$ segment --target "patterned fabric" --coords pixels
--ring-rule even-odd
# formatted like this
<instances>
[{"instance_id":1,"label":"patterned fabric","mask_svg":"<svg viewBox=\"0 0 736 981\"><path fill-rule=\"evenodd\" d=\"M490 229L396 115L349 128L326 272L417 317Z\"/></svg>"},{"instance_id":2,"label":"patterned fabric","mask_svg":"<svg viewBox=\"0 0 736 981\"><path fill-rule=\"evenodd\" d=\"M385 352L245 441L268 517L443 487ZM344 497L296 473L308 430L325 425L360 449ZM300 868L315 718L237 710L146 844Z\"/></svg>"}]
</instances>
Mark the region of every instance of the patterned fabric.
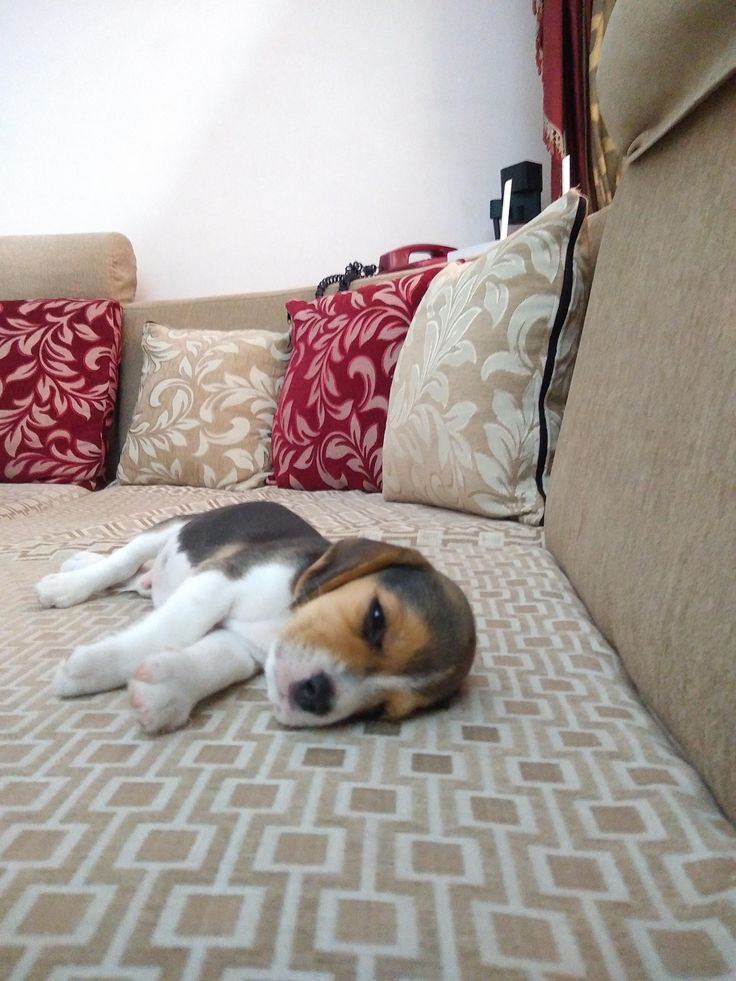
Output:
<instances>
[{"instance_id":1,"label":"patterned fabric","mask_svg":"<svg viewBox=\"0 0 736 981\"><path fill-rule=\"evenodd\" d=\"M558 197L562 191L562 158L569 154L571 184L578 187L588 196L590 188L590 149L588 143L589 118L588 87L588 73L590 30L590 2L581 0L532 0L532 6L537 22L536 57L537 68L542 80L543 100L543 139L550 153L550 185L552 198Z\"/></svg>"},{"instance_id":2,"label":"patterned fabric","mask_svg":"<svg viewBox=\"0 0 736 981\"><path fill-rule=\"evenodd\" d=\"M273 455L274 479L278 486L305 489L344 488L380 491L382 479L382 450L390 386L397 358L411 319L437 268L431 268L390 281L324 297L314 302L292 301L286 305L292 321L293 352L273 426Z\"/></svg>"},{"instance_id":3,"label":"patterned fabric","mask_svg":"<svg viewBox=\"0 0 736 981\"><path fill-rule=\"evenodd\" d=\"M31 516L37 512L56 507L58 504L88 495L90 491L73 484L40 484L7 484L3 486L0 496L0 520L6 521L21 516Z\"/></svg>"},{"instance_id":4,"label":"patterned fabric","mask_svg":"<svg viewBox=\"0 0 736 981\"><path fill-rule=\"evenodd\" d=\"M91 489L103 480L108 439L116 400L121 341L122 307L112 300L45 299L41 300L0 301L0 480L10 482L42 481L56 483L73 483Z\"/></svg>"},{"instance_id":5,"label":"patterned fabric","mask_svg":"<svg viewBox=\"0 0 736 981\"><path fill-rule=\"evenodd\" d=\"M586 202L573 190L492 251L469 264L450 264L432 283L410 329L397 366L392 389L384 449L384 495L387 499L423 502L501 518L516 517L533 524L542 521L545 494L587 302L589 284L587 247L582 228Z\"/></svg>"},{"instance_id":6,"label":"patterned fabric","mask_svg":"<svg viewBox=\"0 0 736 981\"><path fill-rule=\"evenodd\" d=\"M592 180L590 190L591 210L598 210L611 203L621 175L622 159L617 147L609 133L602 117L598 95L597 77L603 41L607 24L616 0L593 0L591 11L591 29L588 83L589 101L590 105L589 134Z\"/></svg>"},{"instance_id":7,"label":"patterned fabric","mask_svg":"<svg viewBox=\"0 0 736 981\"><path fill-rule=\"evenodd\" d=\"M122 450L117 475L122 483L181 485L215 487L263 485L270 468L270 446L273 417L289 353L289 335L266 330L234 330L174 329L150 322L145 325L142 343L144 362L140 389L133 419Z\"/></svg>"},{"instance_id":8,"label":"patterned fabric","mask_svg":"<svg viewBox=\"0 0 736 981\"><path fill-rule=\"evenodd\" d=\"M331 491L307 494L270 488L241 493L172 487L122 486L59 503L58 509L11 520L0 538L0 566L5 602L0 628L0 962L8 979L212 979L272 981L341 981L348 978L480 979L725 977L736 962L736 837L699 780L639 702L620 665L543 546L536 528L416 505L387 504L379 495ZM477 659L462 695L447 707L397 724L356 721L325 730L288 730L274 723L261 679L209 699L183 731L152 739L139 733L122 691L59 702L48 687L57 663L73 644L130 623L148 607L140 596L105 596L70 610L39 610L32 597L31 582L57 567L64 550L91 547L106 551L165 517L244 499L274 499L287 504L332 538L364 534L419 548L466 590L476 613L479 636Z\"/></svg>"}]
</instances>

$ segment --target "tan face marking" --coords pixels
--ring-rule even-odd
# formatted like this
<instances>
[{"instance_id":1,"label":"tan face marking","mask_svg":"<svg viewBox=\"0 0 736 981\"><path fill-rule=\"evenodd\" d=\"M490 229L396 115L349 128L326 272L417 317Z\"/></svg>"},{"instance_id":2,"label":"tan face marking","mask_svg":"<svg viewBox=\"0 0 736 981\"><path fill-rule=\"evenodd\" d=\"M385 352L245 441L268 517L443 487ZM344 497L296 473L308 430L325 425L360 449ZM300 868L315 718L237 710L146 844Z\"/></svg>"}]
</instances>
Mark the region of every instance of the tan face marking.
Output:
<instances>
[{"instance_id":1,"label":"tan face marking","mask_svg":"<svg viewBox=\"0 0 736 981\"><path fill-rule=\"evenodd\" d=\"M334 544L298 577L293 588L292 618L283 628L267 659L265 669L269 693L279 720L285 725L324 725L382 706L385 718L400 719L453 695L470 669L475 648L475 631L472 611L462 591L414 549L391 546L365 539L344 539Z\"/></svg>"},{"instance_id":2,"label":"tan face marking","mask_svg":"<svg viewBox=\"0 0 736 981\"><path fill-rule=\"evenodd\" d=\"M379 673L397 675L404 673L412 659L429 641L428 629L424 619L381 585L376 577L368 576L344 584L327 594L316 598L294 611L293 617L282 633L283 643L327 650L356 673L365 674ZM380 602L384 612L386 626L380 649L370 645L363 632L365 619L375 598Z\"/></svg>"}]
</instances>

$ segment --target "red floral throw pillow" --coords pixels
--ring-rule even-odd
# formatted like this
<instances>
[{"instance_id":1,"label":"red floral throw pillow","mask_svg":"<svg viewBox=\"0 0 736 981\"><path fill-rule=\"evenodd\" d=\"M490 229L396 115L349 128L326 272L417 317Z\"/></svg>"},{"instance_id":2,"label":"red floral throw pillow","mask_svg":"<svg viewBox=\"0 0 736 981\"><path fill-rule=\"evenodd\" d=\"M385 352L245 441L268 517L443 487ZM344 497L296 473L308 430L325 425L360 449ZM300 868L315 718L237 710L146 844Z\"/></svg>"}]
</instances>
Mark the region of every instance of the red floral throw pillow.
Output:
<instances>
[{"instance_id":1,"label":"red floral throw pillow","mask_svg":"<svg viewBox=\"0 0 736 981\"><path fill-rule=\"evenodd\" d=\"M379 492L382 481L382 450L391 382L398 355L417 306L440 267L435 266L389 281L331 295L312 302L293 300L286 305L292 322L292 350L274 420L272 440L273 476L269 481L281 487L309 490L326 489L356 489Z\"/></svg>"},{"instance_id":2,"label":"red floral throw pillow","mask_svg":"<svg viewBox=\"0 0 736 981\"><path fill-rule=\"evenodd\" d=\"M118 302L106 300L43 299L34 301L0 301L0 480L6 482L30 482L73 483L92 489L103 482L106 452L117 392L122 326L122 308Z\"/></svg>"}]
</instances>

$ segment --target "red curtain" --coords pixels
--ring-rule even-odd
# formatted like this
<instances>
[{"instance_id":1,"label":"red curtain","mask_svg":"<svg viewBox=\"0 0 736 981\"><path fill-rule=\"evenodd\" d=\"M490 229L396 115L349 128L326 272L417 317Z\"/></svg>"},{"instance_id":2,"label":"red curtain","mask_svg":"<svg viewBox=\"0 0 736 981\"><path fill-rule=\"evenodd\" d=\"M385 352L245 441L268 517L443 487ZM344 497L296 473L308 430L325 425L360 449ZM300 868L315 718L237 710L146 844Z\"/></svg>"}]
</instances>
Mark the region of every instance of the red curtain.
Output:
<instances>
[{"instance_id":1,"label":"red curtain","mask_svg":"<svg viewBox=\"0 0 736 981\"><path fill-rule=\"evenodd\" d=\"M589 141L588 127L589 113L588 72L590 38L591 0L532 0L537 23L537 44L536 49L537 67L542 79L544 116L544 139L551 155L551 196L553 200L561 194L561 160L566 155L570 156L571 185L579 187L586 196L590 192Z\"/></svg>"}]
</instances>

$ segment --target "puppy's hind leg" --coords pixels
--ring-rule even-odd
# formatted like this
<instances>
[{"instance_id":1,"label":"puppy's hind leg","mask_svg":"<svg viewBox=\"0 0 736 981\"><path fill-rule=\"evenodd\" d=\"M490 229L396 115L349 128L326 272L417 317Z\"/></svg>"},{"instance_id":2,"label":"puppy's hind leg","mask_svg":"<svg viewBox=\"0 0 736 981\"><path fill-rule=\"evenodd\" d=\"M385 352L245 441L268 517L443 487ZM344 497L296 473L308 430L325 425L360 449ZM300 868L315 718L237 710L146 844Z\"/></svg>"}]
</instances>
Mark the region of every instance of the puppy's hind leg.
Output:
<instances>
[{"instance_id":1,"label":"puppy's hind leg","mask_svg":"<svg viewBox=\"0 0 736 981\"><path fill-rule=\"evenodd\" d=\"M42 607L66 608L83 602L94 594L130 579L147 560L153 559L167 540L178 532L181 522L175 522L141 534L109 555L92 558L96 553L85 553L90 557L85 561L74 555L62 565L62 571L44 577L34 587L39 602Z\"/></svg>"}]
</instances>

